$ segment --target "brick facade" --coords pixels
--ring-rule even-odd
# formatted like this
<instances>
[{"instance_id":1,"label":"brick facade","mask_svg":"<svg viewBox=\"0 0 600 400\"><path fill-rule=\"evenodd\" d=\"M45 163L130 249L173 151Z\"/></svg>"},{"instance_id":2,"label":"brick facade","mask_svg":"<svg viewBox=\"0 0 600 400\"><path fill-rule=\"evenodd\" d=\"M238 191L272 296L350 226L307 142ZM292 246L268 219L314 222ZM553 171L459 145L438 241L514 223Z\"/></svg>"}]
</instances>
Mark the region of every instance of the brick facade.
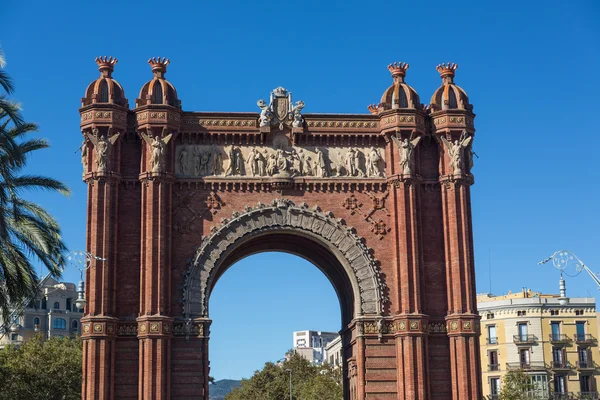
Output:
<instances>
[{"instance_id":1,"label":"brick facade","mask_svg":"<svg viewBox=\"0 0 600 400\"><path fill-rule=\"evenodd\" d=\"M83 177L88 186L87 246L90 253L105 258L106 262L93 261L87 273L86 313L82 321L84 345L83 399L208 399L208 344L210 329L207 297L221 274L238 259L255 251L277 250L294 252L314 262L328 277L340 295L343 319L345 399L480 400L479 318L476 312L470 201L470 161L474 114L464 91L453 83L455 64L437 66L443 80L428 106L421 105L415 91L403 82L408 64L389 65L394 81L377 105L369 106L370 114L299 114L304 103L293 105L282 87L273 91L270 109L263 102L260 113L227 113L183 112L175 89L164 77L169 60L150 59L154 78L143 87L134 109L130 109L122 87L111 78L116 59L98 58L101 77L90 84L82 101L81 128L84 134ZM272 159L278 173L261 171ZM238 171L233 159L244 159Z\"/></svg>"}]
</instances>

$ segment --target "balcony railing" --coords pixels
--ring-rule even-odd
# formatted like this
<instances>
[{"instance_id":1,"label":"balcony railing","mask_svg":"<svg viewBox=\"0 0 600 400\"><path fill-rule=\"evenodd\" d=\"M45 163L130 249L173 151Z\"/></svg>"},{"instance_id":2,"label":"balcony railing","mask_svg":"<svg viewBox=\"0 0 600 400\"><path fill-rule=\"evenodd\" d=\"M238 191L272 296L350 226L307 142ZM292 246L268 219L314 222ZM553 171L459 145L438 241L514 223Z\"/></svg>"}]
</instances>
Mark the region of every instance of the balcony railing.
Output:
<instances>
[{"instance_id":1,"label":"balcony railing","mask_svg":"<svg viewBox=\"0 0 600 400\"><path fill-rule=\"evenodd\" d=\"M537 342L538 338L534 335L513 335L513 342L516 344L531 344Z\"/></svg>"},{"instance_id":2,"label":"balcony railing","mask_svg":"<svg viewBox=\"0 0 600 400\"><path fill-rule=\"evenodd\" d=\"M590 334L577 334L575 335L574 336L574 340L576 344L581 345L591 345L595 343L597 339Z\"/></svg>"},{"instance_id":3,"label":"balcony railing","mask_svg":"<svg viewBox=\"0 0 600 400\"><path fill-rule=\"evenodd\" d=\"M500 371L500 365L498 364L488 364L488 371Z\"/></svg>"},{"instance_id":4,"label":"balcony railing","mask_svg":"<svg viewBox=\"0 0 600 400\"><path fill-rule=\"evenodd\" d=\"M567 362L552 362L551 365L551 369L556 370L568 370L572 368L572 366Z\"/></svg>"},{"instance_id":5,"label":"balcony railing","mask_svg":"<svg viewBox=\"0 0 600 400\"><path fill-rule=\"evenodd\" d=\"M597 392L580 392L578 397L577 398L577 399L586 400L597 400L599 397L599 393Z\"/></svg>"},{"instance_id":6,"label":"balcony railing","mask_svg":"<svg viewBox=\"0 0 600 400\"><path fill-rule=\"evenodd\" d=\"M592 370L596 369L596 366L594 362L592 361L578 361L577 364L577 369L582 370Z\"/></svg>"},{"instance_id":7,"label":"balcony railing","mask_svg":"<svg viewBox=\"0 0 600 400\"><path fill-rule=\"evenodd\" d=\"M575 398L572 392L566 392L564 393L552 393L550 397L551 400L572 400Z\"/></svg>"},{"instance_id":8,"label":"balcony railing","mask_svg":"<svg viewBox=\"0 0 600 400\"><path fill-rule=\"evenodd\" d=\"M507 363L507 369L510 370L522 369L525 370L545 370L546 368L544 363L542 362L531 362L527 363L521 362L517 362L515 363Z\"/></svg>"},{"instance_id":9,"label":"balcony railing","mask_svg":"<svg viewBox=\"0 0 600 400\"><path fill-rule=\"evenodd\" d=\"M489 345L498 344L498 338L496 337L488 337L490 338L486 338L486 343Z\"/></svg>"},{"instance_id":10,"label":"balcony railing","mask_svg":"<svg viewBox=\"0 0 600 400\"><path fill-rule=\"evenodd\" d=\"M574 397L573 393L569 392L564 392L566 393L552 393L550 397L551 400L570 400L574 399Z\"/></svg>"},{"instance_id":11,"label":"balcony railing","mask_svg":"<svg viewBox=\"0 0 600 400\"><path fill-rule=\"evenodd\" d=\"M572 340L565 334L551 334L550 333L549 338L550 343L555 344L566 344L570 342Z\"/></svg>"}]
</instances>

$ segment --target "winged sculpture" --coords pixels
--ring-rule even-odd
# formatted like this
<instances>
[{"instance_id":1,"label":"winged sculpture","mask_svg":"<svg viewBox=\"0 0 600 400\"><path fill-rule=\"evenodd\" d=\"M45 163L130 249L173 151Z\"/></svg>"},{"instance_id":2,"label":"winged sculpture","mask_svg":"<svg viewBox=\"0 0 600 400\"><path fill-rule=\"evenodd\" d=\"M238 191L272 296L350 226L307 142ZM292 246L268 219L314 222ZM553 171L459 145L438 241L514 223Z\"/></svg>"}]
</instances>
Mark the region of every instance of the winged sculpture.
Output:
<instances>
[{"instance_id":1,"label":"winged sculpture","mask_svg":"<svg viewBox=\"0 0 600 400\"><path fill-rule=\"evenodd\" d=\"M140 135L149 146L151 151L151 156L150 160L152 172L164 172L165 168L165 162L166 146L171 139L174 134L170 134L163 137L153 135L151 130L149 128L146 134L140 131Z\"/></svg>"},{"instance_id":2,"label":"winged sculpture","mask_svg":"<svg viewBox=\"0 0 600 400\"><path fill-rule=\"evenodd\" d=\"M120 132L107 138L105 134L99 135L99 129L95 128L92 130L93 134L86 133L86 137L93 143L96 154L96 160L97 172L106 172L109 168L110 155L112 147L118 138L120 134Z\"/></svg>"},{"instance_id":3,"label":"winged sculpture","mask_svg":"<svg viewBox=\"0 0 600 400\"><path fill-rule=\"evenodd\" d=\"M450 165L452 169L454 175L459 175L463 173L462 171L464 154L464 150L468 148L472 140L472 136L469 136L465 130L463 130L460 139L453 142L449 141L443 135L439 137L447 149L447 153L450 159ZM473 153L469 152L469 169L472 165L472 154Z\"/></svg>"},{"instance_id":4,"label":"winged sculpture","mask_svg":"<svg viewBox=\"0 0 600 400\"><path fill-rule=\"evenodd\" d=\"M402 175L410 175L413 173L414 155L414 150L420 141L422 136L419 136L413 139L406 138L402 140L393 135L392 134L392 139L397 146L400 151L400 166L402 170Z\"/></svg>"}]
</instances>

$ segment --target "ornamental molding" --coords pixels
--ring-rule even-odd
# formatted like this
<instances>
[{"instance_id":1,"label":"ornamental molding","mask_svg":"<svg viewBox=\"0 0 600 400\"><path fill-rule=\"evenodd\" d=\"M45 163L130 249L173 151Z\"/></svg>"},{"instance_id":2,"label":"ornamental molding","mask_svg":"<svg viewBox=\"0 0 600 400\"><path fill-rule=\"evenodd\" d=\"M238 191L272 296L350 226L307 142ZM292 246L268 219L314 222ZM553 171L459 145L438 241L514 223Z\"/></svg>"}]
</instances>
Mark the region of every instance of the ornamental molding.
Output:
<instances>
[{"instance_id":1,"label":"ornamental molding","mask_svg":"<svg viewBox=\"0 0 600 400\"><path fill-rule=\"evenodd\" d=\"M339 252L340 260L353 286L355 295L360 304L360 309L356 310L354 317L362 315L381 315L387 300L387 288L382 278L378 263L372 255L372 250L366 246L363 239L357 235L354 229L346 225L344 220L335 218L331 212L324 212L318 207L309 208L305 203L298 205L291 201L284 199L276 199L269 205L259 203L254 207L246 206L242 212L234 212L232 218L222 220L222 224L211 228L211 233L205 237L190 263L184 280L183 293L183 314L185 318L208 318L208 298L212 289L214 279L224 253L233 245L246 235L267 232L291 230L300 233L309 233L320 238Z\"/></svg>"}]
</instances>

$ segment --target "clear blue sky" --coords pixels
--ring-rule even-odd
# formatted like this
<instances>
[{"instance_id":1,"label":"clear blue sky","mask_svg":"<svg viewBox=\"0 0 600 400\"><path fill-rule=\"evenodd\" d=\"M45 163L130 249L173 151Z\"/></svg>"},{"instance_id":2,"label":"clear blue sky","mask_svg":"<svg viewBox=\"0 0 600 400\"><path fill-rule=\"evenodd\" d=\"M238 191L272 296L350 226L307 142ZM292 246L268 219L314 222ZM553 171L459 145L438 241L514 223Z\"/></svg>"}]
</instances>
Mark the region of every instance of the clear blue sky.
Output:
<instances>
[{"instance_id":1,"label":"clear blue sky","mask_svg":"<svg viewBox=\"0 0 600 400\"><path fill-rule=\"evenodd\" d=\"M305 112L367 113L366 105L377 102L392 80L385 66L396 60L410 63L407 79L426 103L441 81L435 67L439 62L458 62L456 82L468 92L477 116L475 183L472 192L478 291L489 291L488 256L491 252L492 292L499 293L526 287L556 293L559 275L550 267L535 264L559 248L570 248L595 270L600 272L599 139L600 4L596 1L408 2L305 1L299 2L153 2L29 1L3 0L1 45L8 59L7 69L17 84L16 98L22 103L26 119L41 124L40 135L51 140L53 147L30 160L31 169L67 181L74 193L69 199L38 193L35 197L59 218L70 249L84 249L86 187L81 181L79 116L77 110L86 85L98 76L94 57L111 54L119 59L114 76L124 87L131 105L151 73L145 61L154 55L172 59L167 76L177 88L185 110L224 111L257 111L256 101L281 84L306 103ZM214 320L211 354L212 373L217 379L247 377L265 361L278 359L292 344L291 331L302 329L339 330L339 307L332 287L317 269L296 257L262 254L244 260L225 274L211 298L211 316ZM597 289L587 276L567 280L569 295L597 295ZM258 268L262 279L254 291L246 291L247 283ZM68 272L65 278L77 281L77 273Z\"/></svg>"}]
</instances>

